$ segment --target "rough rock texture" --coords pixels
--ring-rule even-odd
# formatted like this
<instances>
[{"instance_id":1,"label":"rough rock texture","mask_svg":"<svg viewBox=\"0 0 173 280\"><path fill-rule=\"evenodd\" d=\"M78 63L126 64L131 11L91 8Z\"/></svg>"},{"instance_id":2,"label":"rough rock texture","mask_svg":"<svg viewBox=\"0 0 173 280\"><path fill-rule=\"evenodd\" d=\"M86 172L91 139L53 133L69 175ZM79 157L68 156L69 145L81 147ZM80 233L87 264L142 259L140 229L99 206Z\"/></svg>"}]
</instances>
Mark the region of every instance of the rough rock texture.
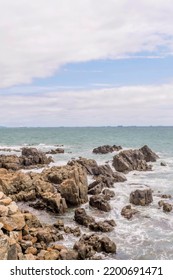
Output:
<instances>
[{"instance_id":1,"label":"rough rock texture","mask_svg":"<svg viewBox=\"0 0 173 280\"><path fill-rule=\"evenodd\" d=\"M106 221L101 221L93 223L90 224L89 227L90 230L94 231L109 232L113 230L116 225L115 221L113 220L104 220Z\"/></svg>"},{"instance_id":2,"label":"rough rock texture","mask_svg":"<svg viewBox=\"0 0 173 280\"><path fill-rule=\"evenodd\" d=\"M58 190L61 194L61 195L66 201L67 205L71 206L77 206L88 201L88 195L87 197L88 190L87 175L84 169L80 166L72 165L74 166L66 165L68 166L57 167L53 167L49 169L44 171L43 174L44 178L50 182L56 185Z\"/></svg>"},{"instance_id":3,"label":"rough rock texture","mask_svg":"<svg viewBox=\"0 0 173 280\"><path fill-rule=\"evenodd\" d=\"M20 169L31 168L35 167L40 166L46 165L53 161L51 157L47 157L44 152L39 151L35 148L22 148L22 155L18 157L17 155L0 155L0 168L4 168L8 170L13 170L15 171Z\"/></svg>"},{"instance_id":4,"label":"rough rock texture","mask_svg":"<svg viewBox=\"0 0 173 280\"><path fill-rule=\"evenodd\" d=\"M126 150L119 153L119 154L114 156L113 161L113 166L117 171L126 173L130 171L136 170L140 171L144 171L151 170L151 166L148 165L145 159L145 157L141 150Z\"/></svg>"},{"instance_id":5,"label":"rough rock texture","mask_svg":"<svg viewBox=\"0 0 173 280\"><path fill-rule=\"evenodd\" d=\"M153 200L152 193L151 189L139 190L140 189L136 190L132 192L131 191L130 198L130 203L137 205L146 206L144 205L149 205Z\"/></svg>"},{"instance_id":6,"label":"rough rock texture","mask_svg":"<svg viewBox=\"0 0 173 280\"><path fill-rule=\"evenodd\" d=\"M114 146L106 145L102 145L104 146L100 146L98 147L93 149L93 153L98 154L104 154L111 153L115 151L118 151L122 149L122 147L120 146L112 145Z\"/></svg>"},{"instance_id":7,"label":"rough rock texture","mask_svg":"<svg viewBox=\"0 0 173 280\"><path fill-rule=\"evenodd\" d=\"M132 150L126 150L121 152L117 155L114 156L113 161L113 165L116 170L122 172L127 172L135 170L142 171L144 171L151 170L151 166L146 163L149 162L153 162L157 160L158 158L158 156L146 145L142 147L143 148Z\"/></svg>"},{"instance_id":8,"label":"rough rock texture","mask_svg":"<svg viewBox=\"0 0 173 280\"><path fill-rule=\"evenodd\" d=\"M132 208L131 205L126 205L128 206L123 207L121 211L121 215L125 217L127 219L131 219L133 216L134 215L140 211L136 211L138 210Z\"/></svg>"},{"instance_id":9,"label":"rough rock texture","mask_svg":"<svg viewBox=\"0 0 173 280\"><path fill-rule=\"evenodd\" d=\"M140 151L143 153L145 161L148 162L154 162L159 158L157 154L152 151L147 145L144 145L141 149L140 147Z\"/></svg>"},{"instance_id":10,"label":"rough rock texture","mask_svg":"<svg viewBox=\"0 0 173 280\"><path fill-rule=\"evenodd\" d=\"M104 195L94 195L90 197L89 204L93 207L105 212L109 212L111 209L111 207L107 200L109 199Z\"/></svg>"},{"instance_id":11,"label":"rough rock texture","mask_svg":"<svg viewBox=\"0 0 173 280\"><path fill-rule=\"evenodd\" d=\"M81 259L90 259L94 256L96 252L115 253L116 253L116 244L107 237L105 237L99 236L95 234L89 235L84 234L80 239L79 241L75 243L74 248L78 253L78 258Z\"/></svg>"},{"instance_id":12,"label":"rough rock texture","mask_svg":"<svg viewBox=\"0 0 173 280\"><path fill-rule=\"evenodd\" d=\"M79 208L75 210L75 214L74 218L77 223L81 225L87 226L87 228L90 224L95 222L95 219L92 217L86 214L86 213L85 209L81 208Z\"/></svg>"}]
</instances>

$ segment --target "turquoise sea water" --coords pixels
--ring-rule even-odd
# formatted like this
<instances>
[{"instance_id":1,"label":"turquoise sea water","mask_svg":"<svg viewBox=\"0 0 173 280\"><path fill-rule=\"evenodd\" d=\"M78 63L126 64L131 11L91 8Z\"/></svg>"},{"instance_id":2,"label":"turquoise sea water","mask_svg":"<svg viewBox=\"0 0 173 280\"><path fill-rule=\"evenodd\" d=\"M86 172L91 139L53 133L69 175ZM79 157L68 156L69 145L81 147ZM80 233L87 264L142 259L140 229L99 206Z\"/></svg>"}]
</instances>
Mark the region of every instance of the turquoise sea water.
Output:
<instances>
[{"instance_id":1,"label":"turquoise sea water","mask_svg":"<svg viewBox=\"0 0 173 280\"><path fill-rule=\"evenodd\" d=\"M96 159L99 164L103 164L108 160L110 165L114 154L100 155L96 155L92 154L92 149L100 145L109 144L121 145L124 149L133 148L139 148L146 144L160 156L159 160L153 164L153 171L149 172L130 172L127 176L127 181L123 183L117 183L114 185L115 197L111 202L112 209L110 213L102 213L89 207L88 204L83 205L87 212L98 219L108 218L115 219L117 226L113 232L108 234L117 243L117 254L108 256L108 258L127 259L173 259L173 211L170 213L164 213L158 206L158 201L161 200L160 194L171 194L173 197L173 127L118 127L86 128L65 128L0 128L0 149L7 148L11 148L12 152L5 152L1 151L1 153L11 154L15 153L13 150L19 149L24 146L33 146L46 151L57 147L54 145L64 145L65 153L54 156L55 164L58 165L65 164L69 159L81 156ZM138 188L144 188L147 186L153 190L153 202L150 206L144 207L136 207L141 213L129 221L123 218L120 213L122 208L129 203L129 198L130 192ZM57 218L42 212L37 213L40 218L51 223ZM65 215L65 220L70 224L74 224L72 211ZM70 236L65 239L67 246L71 246L75 242L74 237ZM165 167L160 166L161 161L166 163ZM166 200L173 205L173 199ZM86 228L82 228L82 232L86 232ZM91 181L93 179L87 178Z\"/></svg>"}]
</instances>

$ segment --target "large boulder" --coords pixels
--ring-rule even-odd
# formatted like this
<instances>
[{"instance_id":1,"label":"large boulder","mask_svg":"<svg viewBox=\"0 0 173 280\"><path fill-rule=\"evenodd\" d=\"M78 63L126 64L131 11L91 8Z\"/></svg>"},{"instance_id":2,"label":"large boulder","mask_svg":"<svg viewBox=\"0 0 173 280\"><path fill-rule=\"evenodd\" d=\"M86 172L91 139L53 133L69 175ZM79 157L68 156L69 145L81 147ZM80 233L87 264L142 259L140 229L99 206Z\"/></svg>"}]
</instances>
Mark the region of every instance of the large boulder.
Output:
<instances>
[{"instance_id":1,"label":"large boulder","mask_svg":"<svg viewBox=\"0 0 173 280\"><path fill-rule=\"evenodd\" d=\"M140 147L140 151L143 153L145 161L148 162L154 162L159 158L157 154L152 151L147 145L144 145L141 149Z\"/></svg>"},{"instance_id":2,"label":"large boulder","mask_svg":"<svg viewBox=\"0 0 173 280\"><path fill-rule=\"evenodd\" d=\"M139 205L143 206L148 205L151 203L152 203L153 199L152 195L152 191L151 189L139 190L140 189L136 190L132 192L131 191L130 198L130 203L131 203L135 205Z\"/></svg>"},{"instance_id":3,"label":"large boulder","mask_svg":"<svg viewBox=\"0 0 173 280\"><path fill-rule=\"evenodd\" d=\"M41 166L46 165L53 161L51 157L47 157L46 154L40 151L39 151L35 148L22 148L22 154L21 156L13 155L0 155L0 168L4 168L8 170L11 170L16 171L20 169L23 169L37 167L37 165Z\"/></svg>"},{"instance_id":4,"label":"large boulder","mask_svg":"<svg viewBox=\"0 0 173 280\"><path fill-rule=\"evenodd\" d=\"M117 155L114 156L113 161L113 166L117 171L126 173L130 171L136 170L141 171L146 171L151 170L151 166L147 164L144 154L139 150L135 150L129 149L131 150L126 150L121 152Z\"/></svg>"},{"instance_id":5,"label":"large boulder","mask_svg":"<svg viewBox=\"0 0 173 280\"><path fill-rule=\"evenodd\" d=\"M26 147L22 148L22 153L23 165L26 166L35 165L42 164L40 165L47 164L48 164L53 161L51 157L47 157L46 154L41 151L40 151L35 148L29 148Z\"/></svg>"},{"instance_id":6,"label":"large boulder","mask_svg":"<svg viewBox=\"0 0 173 280\"><path fill-rule=\"evenodd\" d=\"M79 165L71 165L73 166L68 165L66 166L58 167L54 167L43 172L43 174L44 178L53 183L57 188L63 198L65 198L67 205L72 206L77 206L88 201L88 195L87 197L88 189L87 175L84 169Z\"/></svg>"},{"instance_id":7,"label":"large boulder","mask_svg":"<svg viewBox=\"0 0 173 280\"><path fill-rule=\"evenodd\" d=\"M115 151L118 151L122 149L122 147L120 146L112 145L114 146L106 145L102 145L104 146L100 146L98 147L93 149L93 153L98 154L104 154L111 153Z\"/></svg>"}]
</instances>

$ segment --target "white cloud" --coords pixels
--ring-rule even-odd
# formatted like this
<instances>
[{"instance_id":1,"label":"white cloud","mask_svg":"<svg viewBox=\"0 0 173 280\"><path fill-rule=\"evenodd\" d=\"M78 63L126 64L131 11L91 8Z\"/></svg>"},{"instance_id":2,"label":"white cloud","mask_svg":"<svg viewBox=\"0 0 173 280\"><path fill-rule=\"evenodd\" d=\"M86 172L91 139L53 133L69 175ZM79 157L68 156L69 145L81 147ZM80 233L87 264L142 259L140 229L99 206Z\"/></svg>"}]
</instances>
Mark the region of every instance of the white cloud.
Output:
<instances>
[{"instance_id":1,"label":"white cloud","mask_svg":"<svg viewBox=\"0 0 173 280\"><path fill-rule=\"evenodd\" d=\"M173 105L173 84L167 84L159 86L130 86L83 91L48 92L43 94L27 95L21 95L21 93L12 95L6 94L0 96L1 101L0 106L0 113L1 125L14 126L87 126L120 125L173 125L172 111Z\"/></svg>"},{"instance_id":2,"label":"white cloud","mask_svg":"<svg viewBox=\"0 0 173 280\"><path fill-rule=\"evenodd\" d=\"M158 48L158 55L164 55L164 51L173 53L173 9L172 0L109 0L20 0L0 0L0 87L7 87L23 83L30 83L33 78L50 76L60 67L66 63L111 58L115 59L144 51L156 51Z\"/></svg>"}]
</instances>

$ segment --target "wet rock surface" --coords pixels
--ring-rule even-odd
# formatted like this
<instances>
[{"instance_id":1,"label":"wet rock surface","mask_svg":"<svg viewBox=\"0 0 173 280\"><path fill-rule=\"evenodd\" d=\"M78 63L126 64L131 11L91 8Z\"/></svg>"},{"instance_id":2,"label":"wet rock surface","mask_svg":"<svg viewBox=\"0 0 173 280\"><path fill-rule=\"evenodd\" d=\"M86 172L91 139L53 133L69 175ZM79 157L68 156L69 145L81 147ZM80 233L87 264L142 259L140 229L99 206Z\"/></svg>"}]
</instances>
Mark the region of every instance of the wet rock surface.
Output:
<instances>
[{"instance_id":1,"label":"wet rock surface","mask_svg":"<svg viewBox=\"0 0 173 280\"><path fill-rule=\"evenodd\" d=\"M131 205L126 205L128 206L123 207L121 211L121 215L125 217L125 218L129 220L130 219L137 213L139 213L139 211L135 209L133 209Z\"/></svg>"},{"instance_id":2,"label":"wet rock surface","mask_svg":"<svg viewBox=\"0 0 173 280\"><path fill-rule=\"evenodd\" d=\"M130 197L130 203L134 204L135 205L139 205L143 206L148 205L153 201L152 193L151 189L147 189L143 190L136 190L133 192L131 192Z\"/></svg>"},{"instance_id":3,"label":"wet rock surface","mask_svg":"<svg viewBox=\"0 0 173 280\"><path fill-rule=\"evenodd\" d=\"M22 148L21 156L13 155L0 155L0 168L4 168L8 170L12 170L15 171L20 169L35 168L39 166L42 166L47 165L52 162L53 162L53 159L51 157L47 157L46 154L41 151L39 151L35 148Z\"/></svg>"},{"instance_id":4,"label":"wet rock surface","mask_svg":"<svg viewBox=\"0 0 173 280\"><path fill-rule=\"evenodd\" d=\"M145 146L138 150L126 150L121 152L117 155L114 156L113 161L113 166L117 171L126 173L135 170L142 171L146 171L151 170L151 165L148 165L147 162L152 161L152 162L157 160L158 156L153 152L151 150L148 146Z\"/></svg>"},{"instance_id":5,"label":"wet rock surface","mask_svg":"<svg viewBox=\"0 0 173 280\"><path fill-rule=\"evenodd\" d=\"M139 190L140 189L136 190L132 192L131 191L130 198L130 203L134 204L135 205L139 205L143 206L148 205L153 202L152 191L151 189Z\"/></svg>"},{"instance_id":6,"label":"wet rock surface","mask_svg":"<svg viewBox=\"0 0 173 280\"><path fill-rule=\"evenodd\" d=\"M104 146L100 146L98 147L93 149L93 153L98 154L103 154L112 153L112 152L121 150L122 148L121 146L113 145L114 146L108 145L102 145Z\"/></svg>"}]
</instances>

